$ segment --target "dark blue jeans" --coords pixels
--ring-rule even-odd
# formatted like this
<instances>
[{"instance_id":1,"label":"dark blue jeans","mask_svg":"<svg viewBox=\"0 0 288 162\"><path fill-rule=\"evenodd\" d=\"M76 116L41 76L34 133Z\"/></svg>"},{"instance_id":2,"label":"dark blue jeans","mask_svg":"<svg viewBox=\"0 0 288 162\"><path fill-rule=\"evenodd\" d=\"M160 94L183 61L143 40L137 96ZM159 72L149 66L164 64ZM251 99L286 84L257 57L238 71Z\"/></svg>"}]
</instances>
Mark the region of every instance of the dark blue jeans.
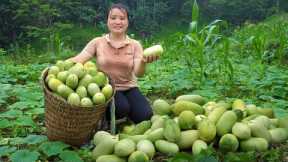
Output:
<instances>
[{"instance_id":1,"label":"dark blue jeans","mask_svg":"<svg viewBox=\"0 0 288 162\"><path fill-rule=\"evenodd\" d=\"M122 91L116 91L116 93L114 97L115 99L115 109L116 119L121 119L119 118L127 117L135 123L138 123L145 120L149 120L153 114L152 111L150 104L137 87L135 87L128 90ZM109 108L106 115L109 120L110 120L110 108Z\"/></svg>"}]
</instances>

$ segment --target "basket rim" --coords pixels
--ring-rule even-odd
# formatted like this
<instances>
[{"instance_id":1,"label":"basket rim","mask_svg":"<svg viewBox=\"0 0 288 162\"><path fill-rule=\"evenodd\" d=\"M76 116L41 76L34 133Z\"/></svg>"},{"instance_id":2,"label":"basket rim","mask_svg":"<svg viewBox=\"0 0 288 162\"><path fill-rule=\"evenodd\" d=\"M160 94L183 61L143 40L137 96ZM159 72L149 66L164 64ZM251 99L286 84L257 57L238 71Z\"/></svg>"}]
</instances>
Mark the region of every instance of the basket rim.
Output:
<instances>
[{"instance_id":1,"label":"basket rim","mask_svg":"<svg viewBox=\"0 0 288 162\"><path fill-rule=\"evenodd\" d=\"M109 79L109 83L113 88L113 92L111 97L103 104L96 105L92 104L94 105L92 107L88 107L79 105L80 106L73 105L69 103L62 97L56 95L52 93L52 92L47 85L45 81L45 79L48 74L49 67L47 67L42 71L41 76L40 84L42 85L44 91L45 91L54 97L55 97L63 102L67 103L70 107L75 108L82 108L87 110L88 109L95 109L99 107L103 107L108 105L112 100L113 99L116 92L115 86L113 82L109 76L105 74L108 78Z\"/></svg>"}]
</instances>

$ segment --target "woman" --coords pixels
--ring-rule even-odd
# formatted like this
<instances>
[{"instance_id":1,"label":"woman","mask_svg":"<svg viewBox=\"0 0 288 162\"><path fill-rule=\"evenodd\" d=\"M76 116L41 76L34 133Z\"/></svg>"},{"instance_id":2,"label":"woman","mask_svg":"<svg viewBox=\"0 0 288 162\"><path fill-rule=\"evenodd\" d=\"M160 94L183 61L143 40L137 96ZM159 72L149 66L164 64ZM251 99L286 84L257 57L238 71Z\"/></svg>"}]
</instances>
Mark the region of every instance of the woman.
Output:
<instances>
[{"instance_id":1,"label":"woman","mask_svg":"<svg viewBox=\"0 0 288 162\"><path fill-rule=\"evenodd\" d=\"M147 63L150 63L158 59L158 56L149 56L147 57L143 56L143 49L140 43L133 39L129 38L126 34L128 26L128 10L123 4L113 4L108 12L107 25L110 32L102 37L97 37L90 41L81 52L81 53L71 59L72 61L77 62L84 63L93 57L96 57L98 68L106 73L114 81L116 89L115 100L116 114L116 118L121 118L128 116L133 122L138 123L144 120L148 120L152 115L152 110L146 98L142 95L137 86L137 77L143 75L145 71L145 67Z\"/></svg>"}]
</instances>

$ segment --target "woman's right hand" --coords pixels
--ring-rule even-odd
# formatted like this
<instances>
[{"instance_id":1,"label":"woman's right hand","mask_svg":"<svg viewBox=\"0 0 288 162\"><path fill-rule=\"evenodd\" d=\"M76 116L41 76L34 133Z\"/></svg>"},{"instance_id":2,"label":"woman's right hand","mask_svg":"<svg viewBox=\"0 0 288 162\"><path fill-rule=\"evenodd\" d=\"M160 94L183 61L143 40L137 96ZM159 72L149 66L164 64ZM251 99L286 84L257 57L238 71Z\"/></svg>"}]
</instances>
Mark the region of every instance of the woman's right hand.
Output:
<instances>
[{"instance_id":1,"label":"woman's right hand","mask_svg":"<svg viewBox=\"0 0 288 162\"><path fill-rule=\"evenodd\" d=\"M150 63L155 61L159 59L159 56L157 55L151 55L147 56L143 56L142 61L142 62L146 63Z\"/></svg>"}]
</instances>

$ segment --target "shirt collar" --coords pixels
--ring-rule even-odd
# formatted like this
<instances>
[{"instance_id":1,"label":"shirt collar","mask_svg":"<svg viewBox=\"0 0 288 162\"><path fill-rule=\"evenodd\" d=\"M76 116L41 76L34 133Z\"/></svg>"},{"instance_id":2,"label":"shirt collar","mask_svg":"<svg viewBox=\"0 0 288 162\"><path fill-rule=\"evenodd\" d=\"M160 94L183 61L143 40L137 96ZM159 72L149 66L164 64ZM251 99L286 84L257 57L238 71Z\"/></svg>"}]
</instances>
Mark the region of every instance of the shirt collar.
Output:
<instances>
[{"instance_id":1,"label":"shirt collar","mask_svg":"<svg viewBox=\"0 0 288 162\"><path fill-rule=\"evenodd\" d=\"M130 44L131 40L129 36L127 35L126 34L126 38L123 44L123 46L122 44L119 48L123 47L129 44ZM108 44L109 43L111 45L110 41L111 43L111 41L109 37L109 34L105 34L104 36Z\"/></svg>"}]
</instances>

